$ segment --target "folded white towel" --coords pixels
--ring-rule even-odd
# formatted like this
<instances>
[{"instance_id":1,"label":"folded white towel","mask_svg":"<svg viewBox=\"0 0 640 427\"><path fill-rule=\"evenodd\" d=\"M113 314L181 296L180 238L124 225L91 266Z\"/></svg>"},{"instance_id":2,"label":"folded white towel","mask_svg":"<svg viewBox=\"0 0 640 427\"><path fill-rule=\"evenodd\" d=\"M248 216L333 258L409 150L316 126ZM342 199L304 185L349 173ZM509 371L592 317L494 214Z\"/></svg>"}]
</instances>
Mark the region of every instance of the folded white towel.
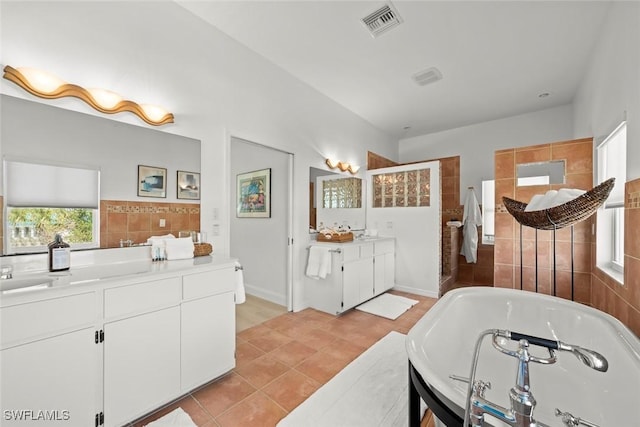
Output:
<instances>
[{"instance_id":1,"label":"folded white towel","mask_svg":"<svg viewBox=\"0 0 640 427\"><path fill-rule=\"evenodd\" d=\"M190 236L185 238L166 239L164 243L165 243L166 260L173 260L193 258L194 256L194 246L193 241Z\"/></svg>"},{"instance_id":2,"label":"folded white towel","mask_svg":"<svg viewBox=\"0 0 640 427\"><path fill-rule=\"evenodd\" d=\"M319 279L325 279L328 274L330 274L332 266L331 261L331 255L330 248L315 245L310 247L306 275L311 278L318 280Z\"/></svg>"},{"instance_id":3,"label":"folded white towel","mask_svg":"<svg viewBox=\"0 0 640 427\"><path fill-rule=\"evenodd\" d=\"M526 212L531 211L535 211L547 209L564 204L580 196L586 192L584 190L576 189L562 189L558 190L549 190L543 195L534 195L525 209Z\"/></svg>"},{"instance_id":4,"label":"folded white towel","mask_svg":"<svg viewBox=\"0 0 640 427\"><path fill-rule=\"evenodd\" d=\"M152 236L147 239L147 244L152 245L163 244L166 239L175 239L176 237L172 234L166 234L168 235L158 236Z\"/></svg>"},{"instance_id":5,"label":"folded white towel","mask_svg":"<svg viewBox=\"0 0 640 427\"><path fill-rule=\"evenodd\" d=\"M243 271L241 264L237 260L235 264L236 270L236 280L235 303L240 305L246 301L246 297L244 284Z\"/></svg>"}]
</instances>

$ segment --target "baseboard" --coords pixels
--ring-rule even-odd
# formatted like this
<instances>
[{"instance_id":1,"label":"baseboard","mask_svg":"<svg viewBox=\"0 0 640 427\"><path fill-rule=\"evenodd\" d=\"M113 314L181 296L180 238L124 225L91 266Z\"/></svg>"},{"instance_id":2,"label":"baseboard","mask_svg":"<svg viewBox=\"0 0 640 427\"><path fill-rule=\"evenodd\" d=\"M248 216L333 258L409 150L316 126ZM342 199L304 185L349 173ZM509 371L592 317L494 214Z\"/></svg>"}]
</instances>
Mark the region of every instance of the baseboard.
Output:
<instances>
[{"instance_id":1,"label":"baseboard","mask_svg":"<svg viewBox=\"0 0 640 427\"><path fill-rule=\"evenodd\" d=\"M253 286L250 284L245 283L245 292L250 295L257 297L282 306L287 306L286 296L275 293L276 292L269 291L259 287Z\"/></svg>"},{"instance_id":2,"label":"baseboard","mask_svg":"<svg viewBox=\"0 0 640 427\"><path fill-rule=\"evenodd\" d=\"M418 288L404 286L396 284L392 289L395 290L403 292L411 293L432 298L438 298L438 291L430 291Z\"/></svg>"}]
</instances>

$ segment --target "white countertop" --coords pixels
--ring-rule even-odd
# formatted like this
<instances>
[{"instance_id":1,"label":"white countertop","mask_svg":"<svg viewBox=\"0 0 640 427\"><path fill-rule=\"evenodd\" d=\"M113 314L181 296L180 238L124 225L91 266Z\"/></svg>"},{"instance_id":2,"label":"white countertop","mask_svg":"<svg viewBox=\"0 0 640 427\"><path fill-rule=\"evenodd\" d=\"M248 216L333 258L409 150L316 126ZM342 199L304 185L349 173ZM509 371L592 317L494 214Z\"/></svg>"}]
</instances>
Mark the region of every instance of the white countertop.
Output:
<instances>
[{"instance_id":1,"label":"white countertop","mask_svg":"<svg viewBox=\"0 0 640 427\"><path fill-rule=\"evenodd\" d=\"M310 246L317 245L323 245L321 246L329 245L337 247L342 247L346 246L355 245L365 244L379 242L391 240L395 240L395 237L367 237L365 238L357 238L352 241L344 242L327 242L323 241L321 242L314 240L310 242Z\"/></svg>"},{"instance_id":2,"label":"white countertop","mask_svg":"<svg viewBox=\"0 0 640 427\"><path fill-rule=\"evenodd\" d=\"M12 279L3 279L0 284L4 289L25 284L26 286L15 289L0 291L0 307L42 299L84 292L90 290L123 284L147 281L152 277L162 278L181 274L223 268L235 265L237 259L216 255L208 255L182 260L160 261L156 262L149 259L134 259L130 261L122 261L72 266L68 271L50 272L45 270L22 272L14 272Z\"/></svg>"}]
</instances>

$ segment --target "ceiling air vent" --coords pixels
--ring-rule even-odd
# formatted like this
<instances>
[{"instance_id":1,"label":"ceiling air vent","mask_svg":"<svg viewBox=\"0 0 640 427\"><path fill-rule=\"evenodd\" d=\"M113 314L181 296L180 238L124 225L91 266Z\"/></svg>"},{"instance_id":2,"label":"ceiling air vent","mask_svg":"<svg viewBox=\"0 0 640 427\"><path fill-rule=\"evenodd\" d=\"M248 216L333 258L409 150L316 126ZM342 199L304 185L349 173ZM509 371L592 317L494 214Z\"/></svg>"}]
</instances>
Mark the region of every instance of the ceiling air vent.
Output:
<instances>
[{"instance_id":1,"label":"ceiling air vent","mask_svg":"<svg viewBox=\"0 0 640 427\"><path fill-rule=\"evenodd\" d=\"M418 85L423 86L434 82L442 79L442 74L436 67L432 67L414 74L412 78Z\"/></svg>"},{"instance_id":2,"label":"ceiling air vent","mask_svg":"<svg viewBox=\"0 0 640 427\"><path fill-rule=\"evenodd\" d=\"M370 14L361 20L369 30L372 36L376 37L386 31L402 23L402 19L390 3L383 6L383 7Z\"/></svg>"}]
</instances>

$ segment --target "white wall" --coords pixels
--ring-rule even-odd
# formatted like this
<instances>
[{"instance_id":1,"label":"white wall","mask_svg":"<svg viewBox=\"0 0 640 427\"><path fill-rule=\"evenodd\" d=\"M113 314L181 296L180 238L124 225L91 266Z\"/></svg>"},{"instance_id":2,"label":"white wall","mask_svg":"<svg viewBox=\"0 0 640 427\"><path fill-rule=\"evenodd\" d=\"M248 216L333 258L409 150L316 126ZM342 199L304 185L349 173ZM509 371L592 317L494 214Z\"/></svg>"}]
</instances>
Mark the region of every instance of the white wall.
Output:
<instances>
[{"instance_id":1,"label":"white wall","mask_svg":"<svg viewBox=\"0 0 640 427\"><path fill-rule=\"evenodd\" d=\"M587 72L580 86L574 101L574 137L594 136L598 142L612 131L626 116L627 124L627 181L640 177L640 2L614 2L610 10L587 68Z\"/></svg>"},{"instance_id":2,"label":"white wall","mask_svg":"<svg viewBox=\"0 0 640 427\"><path fill-rule=\"evenodd\" d=\"M453 129L436 133L404 139L399 142L399 154L400 162L407 162L447 157L460 155L460 188L473 186L477 189L481 188L481 180L494 179L494 151L514 147L542 144L573 139L572 126L573 120L571 104L535 112ZM460 204L464 203L466 192L460 191Z\"/></svg>"},{"instance_id":3,"label":"white wall","mask_svg":"<svg viewBox=\"0 0 640 427\"><path fill-rule=\"evenodd\" d=\"M101 169L100 196L102 200L138 200L162 202L199 203L199 201L177 199L177 170L200 172L200 142L193 139L102 118L5 95L1 95L2 115L0 119L0 134L3 141L2 156L74 166L89 166ZM166 198L137 197L138 164L167 168Z\"/></svg>"},{"instance_id":4,"label":"white wall","mask_svg":"<svg viewBox=\"0 0 640 427\"><path fill-rule=\"evenodd\" d=\"M229 250L229 204L231 200L228 163L230 135L295 153L294 178L294 272L294 309L304 308L302 280L308 242L308 185L309 167L325 168L324 159L330 157L365 166L367 149L392 159L398 158L396 142L363 120L312 89L172 2L0 2L0 27L2 43L1 63L15 67L30 66L46 70L69 82L88 87L104 87L137 102L162 105L175 114L175 124L164 126L159 130L199 139L202 145L201 169L202 173L201 229L208 233L217 253L227 254ZM0 92L90 114L99 115L77 99L47 100L32 97L4 79L0 84ZM129 114L119 114L112 119L144 126L136 117ZM219 226L219 236L213 236L214 226Z\"/></svg>"},{"instance_id":5,"label":"white wall","mask_svg":"<svg viewBox=\"0 0 640 427\"><path fill-rule=\"evenodd\" d=\"M372 176L383 173L389 173L426 168L430 168L430 207L397 207L373 208L373 190L369 191L367 199L367 216L366 221L368 229L377 229L380 236L387 237L392 237L396 239L395 277L396 289L435 298L439 296L441 230L440 207L440 162L436 161L374 170L367 172L368 188L372 189Z\"/></svg>"}]
</instances>

